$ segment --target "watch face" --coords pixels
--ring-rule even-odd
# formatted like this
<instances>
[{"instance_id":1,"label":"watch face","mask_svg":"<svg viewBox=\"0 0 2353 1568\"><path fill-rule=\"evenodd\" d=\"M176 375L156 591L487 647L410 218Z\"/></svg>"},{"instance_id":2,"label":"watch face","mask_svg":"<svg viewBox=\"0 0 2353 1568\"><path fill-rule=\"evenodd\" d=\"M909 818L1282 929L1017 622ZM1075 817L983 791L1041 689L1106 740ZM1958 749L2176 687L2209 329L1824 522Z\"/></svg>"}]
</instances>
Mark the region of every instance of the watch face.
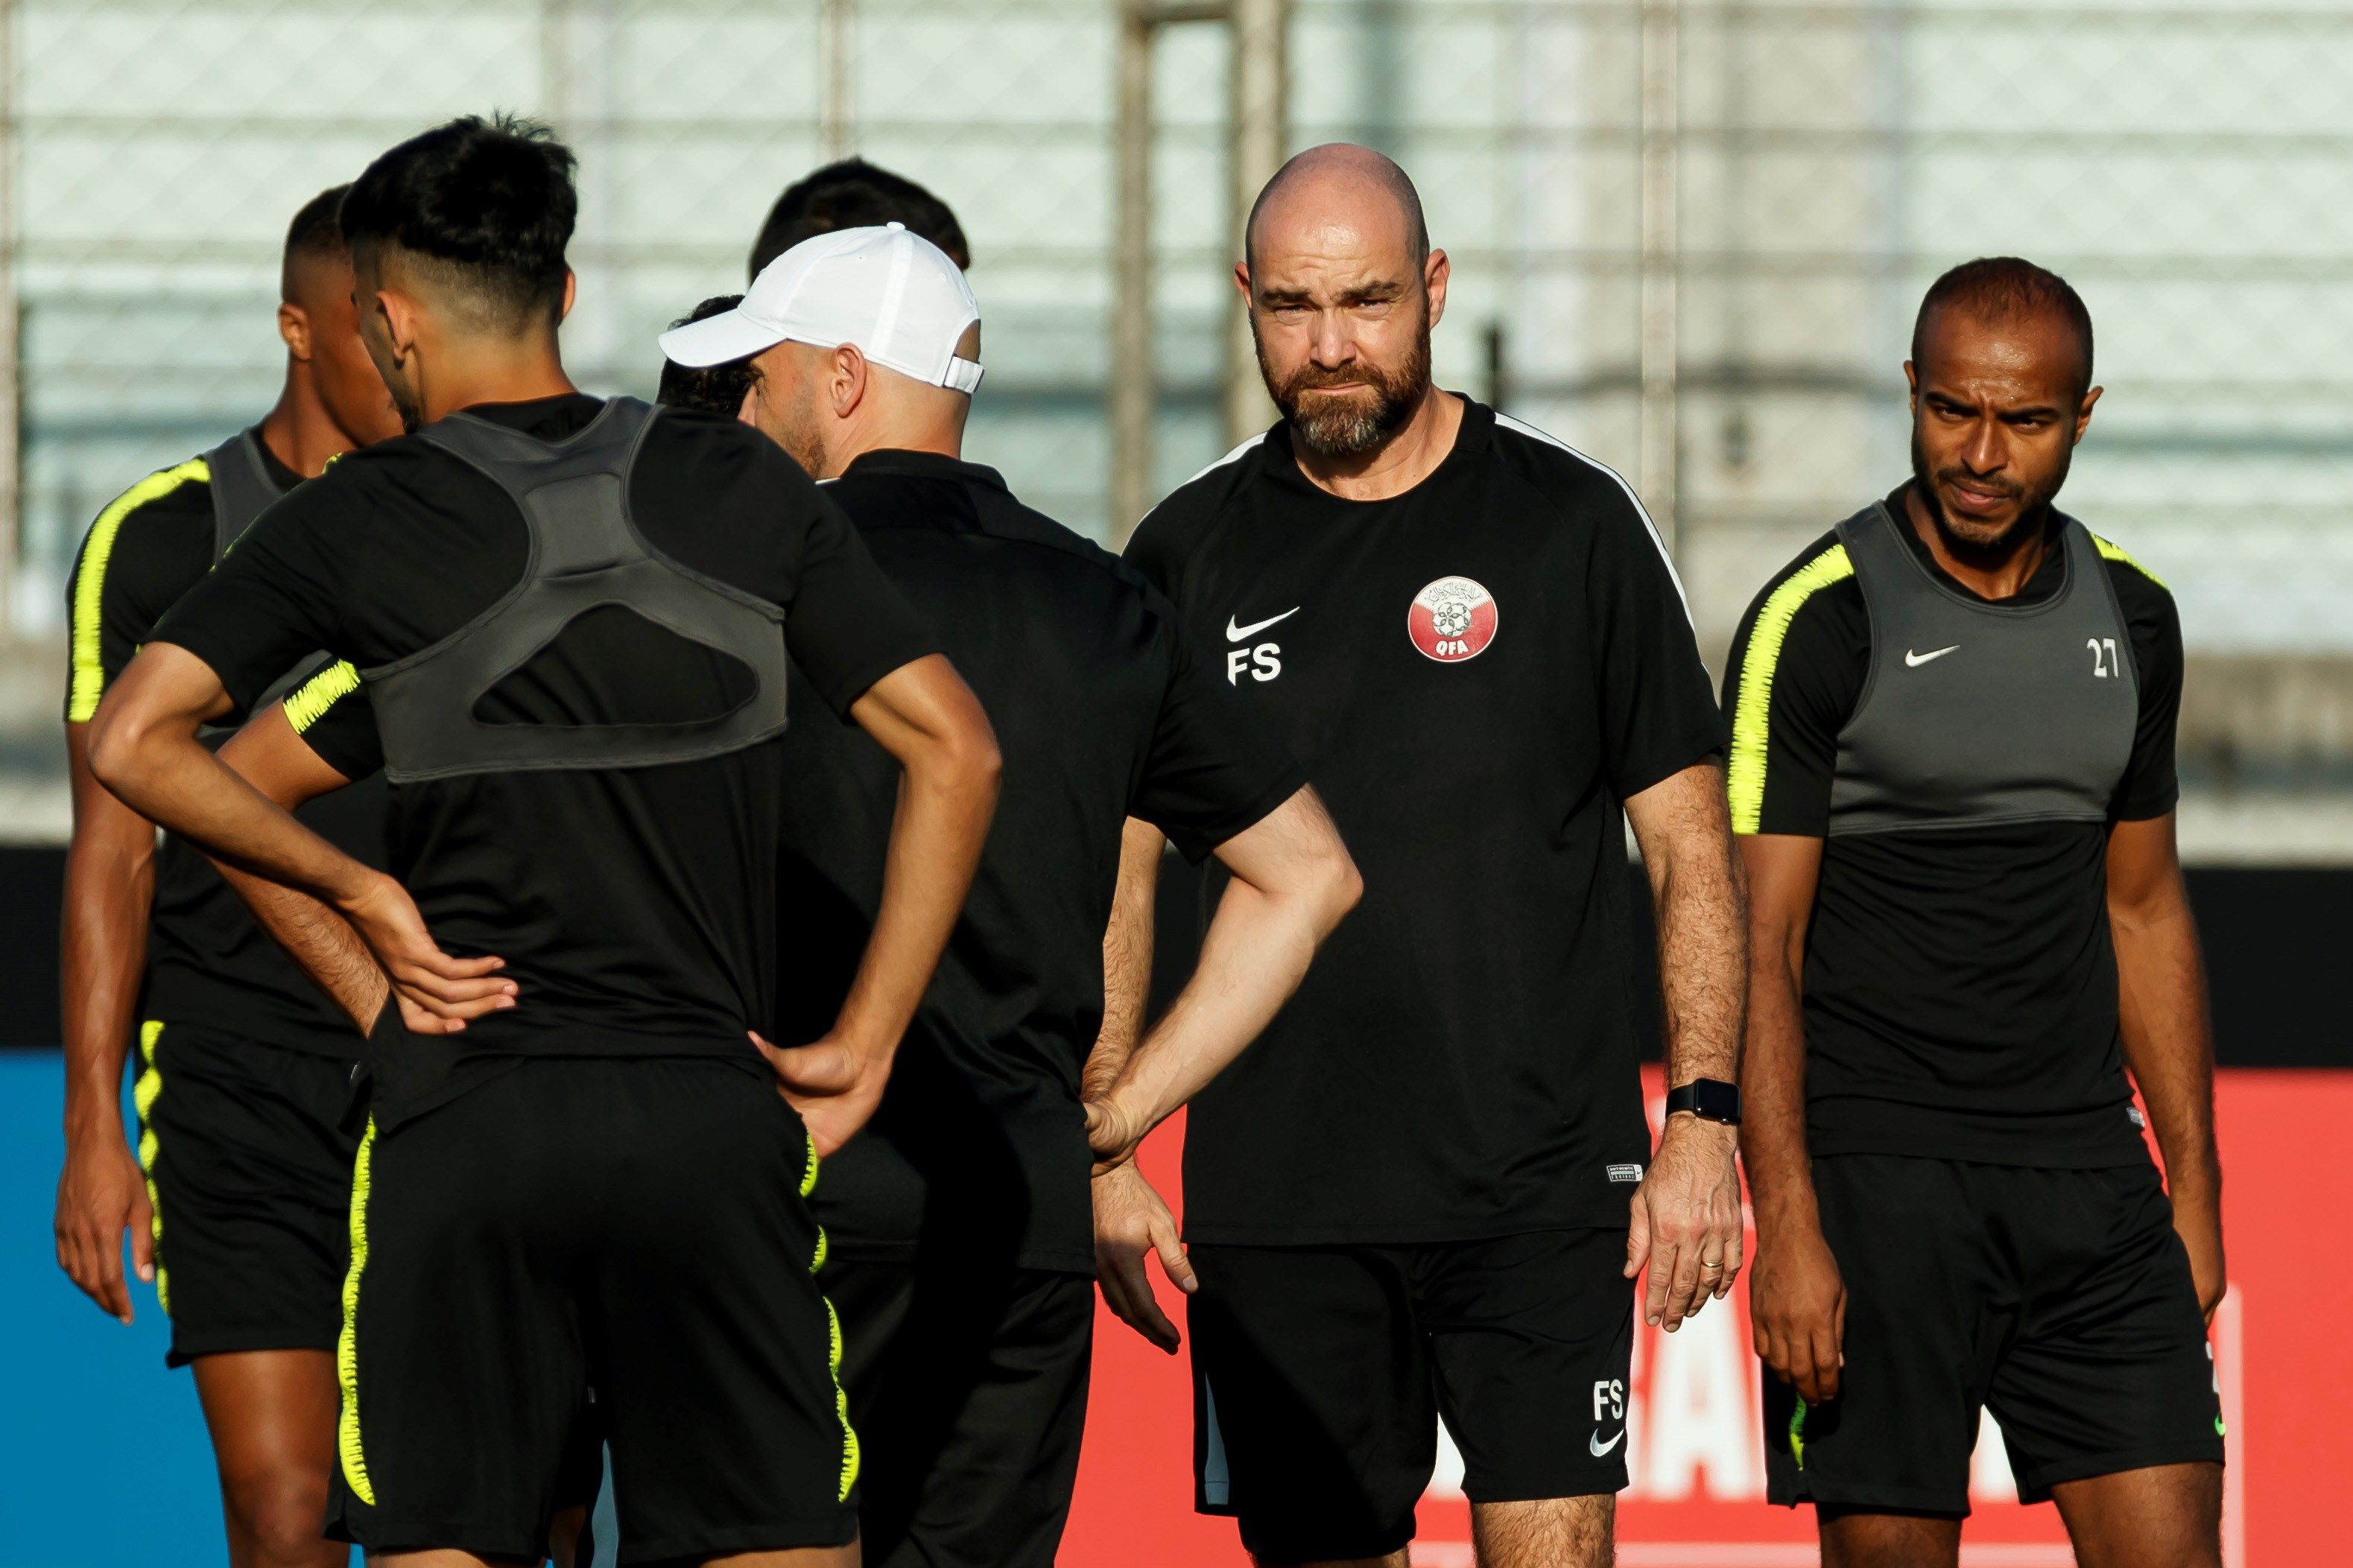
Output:
<instances>
[{"instance_id":1,"label":"watch face","mask_svg":"<svg viewBox=\"0 0 2353 1568\"><path fill-rule=\"evenodd\" d=\"M1739 1090L1736 1086L1718 1080L1699 1079L1678 1089L1671 1099L1671 1108L1688 1109L1703 1118L1736 1125L1740 1120L1741 1109Z\"/></svg>"}]
</instances>

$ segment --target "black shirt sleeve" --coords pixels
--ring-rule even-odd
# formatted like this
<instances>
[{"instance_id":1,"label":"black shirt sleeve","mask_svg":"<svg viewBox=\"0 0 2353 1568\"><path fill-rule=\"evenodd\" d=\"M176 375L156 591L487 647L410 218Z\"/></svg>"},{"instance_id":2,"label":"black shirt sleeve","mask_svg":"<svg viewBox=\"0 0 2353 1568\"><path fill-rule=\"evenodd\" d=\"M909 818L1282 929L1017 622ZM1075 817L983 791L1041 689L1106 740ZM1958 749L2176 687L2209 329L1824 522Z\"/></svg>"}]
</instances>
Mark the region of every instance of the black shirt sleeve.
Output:
<instances>
[{"instance_id":1,"label":"black shirt sleeve","mask_svg":"<svg viewBox=\"0 0 2353 1568\"><path fill-rule=\"evenodd\" d=\"M1198 480L1172 494L1138 522L1121 552L1121 559L1170 602L1182 605L1181 586L1185 567L1204 529L1215 517L1198 489Z\"/></svg>"},{"instance_id":2,"label":"black shirt sleeve","mask_svg":"<svg viewBox=\"0 0 2353 1568\"><path fill-rule=\"evenodd\" d=\"M1162 619L1169 660L1166 690L1145 763L1127 813L1155 825L1195 864L1225 841L1256 825L1306 784L1306 775L1257 705L1228 681L1160 595L1149 593L1150 608Z\"/></svg>"},{"instance_id":3,"label":"black shirt sleeve","mask_svg":"<svg viewBox=\"0 0 2353 1568\"><path fill-rule=\"evenodd\" d=\"M1733 826L1736 834L1767 833L1826 837L1840 733L1860 700L1870 666L1869 623L1859 588L1833 536L1811 548L1761 592L1744 616L1728 656L1722 704L1733 732L1726 771Z\"/></svg>"},{"instance_id":4,"label":"black shirt sleeve","mask_svg":"<svg viewBox=\"0 0 2353 1568\"><path fill-rule=\"evenodd\" d=\"M2110 811L2116 820L2144 820L2164 816L2175 808L2179 794L2176 764L2176 738L2184 672L2182 637L2177 607L2169 592L2129 559L2109 559L2107 566L2131 639L2138 684L2139 711L2132 753Z\"/></svg>"},{"instance_id":5,"label":"black shirt sleeve","mask_svg":"<svg viewBox=\"0 0 2353 1568\"><path fill-rule=\"evenodd\" d=\"M791 574L793 588L786 626L787 649L828 704L842 716L877 680L913 660L939 651L938 642L876 564L846 514L820 493L809 516Z\"/></svg>"},{"instance_id":6,"label":"black shirt sleeve","mask_svg":"<svg viewBox=\"0 0 2353 1568\"><path fill-rule=\"evenodd\" d=\"M1159 593L1174 601L1179 563L1172 547L1176 531L1162 521L1160 513L1155 511L1139 523L1122 552L1122 559L1146 579Z\"/></svg>"},{"instance_id":7,"label":"black shirt sleeve","mask_svg":"<svg viewBox=\"0 0 2353 1568\"><path fill-rule=\"evenodd\" d=\"M318 672L285 698L282 704L291 727L320 758L348 780L356 781L376 773L383 765L381 743L368 695L354 666L340 659Z\"/></svg>"},{"instance_id":8,"label":"black shirt sleeve","mask_svg":"<svg viewBox=\"0 0 2353 1568\"><path fill-rule=\"evenodd\" d=\"M321 647L344 658L352 652L343 634L343 604L357 529L336 527L339 502L358 465L342 462L270 506L238 539L223 562L158 625L153 638L173 643L199 657L213 669L240 711L249 711L274 681Z\"/></svg>"},{"instance_id":9,"label":"black shirt sleeve","mask_svg":"<svg viewBox=\"0 0 2353 1568\"><path fill-rule=\"evenodd\" d=\"M69 588L69 678L64 717L70 723L91 719L105 691L151 636L156 622L210 570L215 532L209 489L202 458L147 477L108 505L92 523L80 546Z\"/></svg>"},{"instance_id":10,"label":"black shirt sleeve","mask_svg":"<svg viewBox=\"0 0 2353 1568\"><path fill-rule=\"evenodd\" d=\"M1586 580L1605 766L1618 796L1623 800L1715 753L1725 745L1723 724L1683 596L1658 538L1630 500L1615 499L1599 506L1590 537Z\"/></svg>"}]
</instances>

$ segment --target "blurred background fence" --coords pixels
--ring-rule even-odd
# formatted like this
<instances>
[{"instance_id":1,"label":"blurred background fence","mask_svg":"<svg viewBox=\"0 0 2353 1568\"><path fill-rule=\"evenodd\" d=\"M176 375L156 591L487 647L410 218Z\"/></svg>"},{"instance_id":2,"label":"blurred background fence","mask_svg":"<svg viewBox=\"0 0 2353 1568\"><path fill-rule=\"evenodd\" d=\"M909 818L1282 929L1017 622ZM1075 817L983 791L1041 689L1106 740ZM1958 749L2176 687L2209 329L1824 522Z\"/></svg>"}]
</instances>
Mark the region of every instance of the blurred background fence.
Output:
<instances>
[{"instance_id":1,"label":"blurred background fence","mask_svg":"<svg viewBox=\"0 0 2353 1568\"><path fill-rule=\"evenodd\" d=\"M400 137L446 114L505 106L547 117L582 154L581 301L565 332L567 361L590 390L651 390L657 330L705 295L741 287L747 244L776 191L821 160L854 152L932 184L970 233L991 369L970 442L1033 502L1114 543L1133 511L1229 445L1234 143L1251 112L1277 149L1347 137L1390 151L1416 175L1456 283L1436 355L1440 374L1624 470L1669 524L1712 661L1756 586L1798 547L1906 471L1903 362L1914 304L1936 272L1978 253L2022 252L2068 275L2094 310L2105 395L2065 502L2150 565L2179 595L2192 662L2184 740L2186 842L2205 860L2353 860L2353 9L2336 0L2280 4L1621 4L1573 0L1236 0L1282 43L1279 102L1246 102L1218 5L1056 0L17 0L0 4L0 274L14 331L1 331L0 456L6 654L0 663L0 836L56 840L66 826L58 738L65 574L91 515L127 483L257 417L274 394L276 247L294 207ZM1144 352L1114 356L1137 269L1120 267L1122 137L1143 130L1120 88L1124 37L1149 78L1142 264L1154 305ZM1117 444L1110 415L1120 385L1148 389L1145 436Z\"/></svg>"}]
</instances>

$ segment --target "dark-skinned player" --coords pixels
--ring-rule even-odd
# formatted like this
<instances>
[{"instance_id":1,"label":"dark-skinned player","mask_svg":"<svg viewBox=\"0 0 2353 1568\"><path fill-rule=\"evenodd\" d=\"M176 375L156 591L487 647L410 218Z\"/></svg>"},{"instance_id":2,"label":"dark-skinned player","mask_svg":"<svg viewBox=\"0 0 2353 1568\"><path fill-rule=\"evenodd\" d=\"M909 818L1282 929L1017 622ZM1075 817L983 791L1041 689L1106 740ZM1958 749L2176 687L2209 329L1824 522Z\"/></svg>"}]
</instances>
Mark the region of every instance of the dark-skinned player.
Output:
<instances>
[{"instance_id":1,"label":"dark-skinned player","mask_svg":"<svg viewBox=\"0 0 2353 1568\"><path fill-rule=\"evenodd\" d=\"M804 1201L818 1162L870 1114L967 886L996 793L996 745L977 704L823 495L756 432L579 394L565 373L556 333L576 287L565 256L577 207L569 152L529 123L465 118L419 134L372 163L343 203L366 345L410 428L277 505L161 627L98 710L90 738L92 772L118 796L277 889L256 907L369 1036L370 1115L353 1163L332 1530L386 1564L442 1565L539 1558L584 1425L609 1441L625 1557L776 1568L843 1568L857 1561L857 1447L837 1382L839 1334L813 1276L819 1239ZM749 1033L773 1015L775 858L787 649L828 707L871 733L904 774L885 889L856 982L821 1039L761 1053ZM348 668L289 749L283 735L224 766L193 739L288 650L324 644ZM368 870L306 832L280 806L381 766L392 787L393 875Z\"/></svg>"},{"instance_id":2,"label":"dark-skinned player","mask_svg":"<svg viewBox=\"0 0 2353 1568\"><path fill-rule=\"evenodd\" d=\"M2056 1500L2081 1563L2101 1568L2211 1568L2218 1563L2222 1434L2204 1329L2224 1289L2209 1034L2197 939L2176 853L2174 740L2183 663L2173 599L2147 568L2053 505L2096 404L2090 315L2066 282L2022 259L1995 258L1956 268L1927 292L1912 344L1913 478L1818 540L1758 595L1733 649L1723 702L1734 723L1727 792L1751 883L1753 965L1743 1141L1758 1230L1751 1307L1762 1360L1771 1498L1816 1506L1825 1563L1841 1568L1949 1568L1957 1560L1980 1406L1998 1417L2023 1499ZM2166 1163L2163 1184L2146 1153L2136 1082Z\"/></svg>"},{"instance_id":3,"label":"dark-skinned player","mask_svg":"<svg viewBox=\"0 0 2353 1568\"><path fill-rule=\"evenodd\" d=\"M128 1322L134 1312L121 1258L126 1227L137 1278L153 1282L173 1328L169 1364L191 1365L217 1459L233 1568L341 1563L320 1531L332 1465L343 1237L357 1126L349 1121L356 1040L345 1021L264 933L197 851L100 788L89 771L87 728L102 697L164 614L210 572L262 510L344 452L398 433L398 416L358 336L350 260L337 224L341 186L310 200L292 220L282 254L277 327L287 351L281 394L267 416L216 447L143 479L101 511L84 541L72 582L67 737L74 812L63 919L67 1152L55 1221L59 1265L104 1310ZM385 795L380 784L307 811L304 821L350 853L381 866ZM126 1141L119 1104L124 1062L134 1037L139 1049L137 1155ZM267 708L301 665L262 695Z\"/></svg>"}]
</instances>

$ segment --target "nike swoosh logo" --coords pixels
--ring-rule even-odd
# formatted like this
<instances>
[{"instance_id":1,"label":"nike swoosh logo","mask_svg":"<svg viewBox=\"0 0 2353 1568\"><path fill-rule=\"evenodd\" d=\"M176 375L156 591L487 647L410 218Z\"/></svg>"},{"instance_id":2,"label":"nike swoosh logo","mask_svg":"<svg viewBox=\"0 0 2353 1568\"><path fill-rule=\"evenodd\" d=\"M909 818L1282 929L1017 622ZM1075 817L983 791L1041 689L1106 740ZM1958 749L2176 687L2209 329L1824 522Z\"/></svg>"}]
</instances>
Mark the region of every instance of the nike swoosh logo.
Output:
<instances>
[{"instance_id":1,"label":"nike swoosh logo","mask_svg":"<svg viewBox=\"0 0 2353 1568\"><path fill-rule=\"evenodd\" d=\"M1588 1448L1591 1455L1598 1458L1609 1456L1625 1437L1626 1430L1622 1427L1607 1444L1601 1443L1598 1429L1593 1432L1588 1440Z\"/></svg>"},{"instance_id":2,"label":"nike swoosh logo","mask_svg":"<svg viewBox=\"0 0 2353 1568\"><path fill-rule=\"evenodd\" d=\"M1923 654L1915 653L1907 648L1905 658L1906 667L1915 668L1941 658L1957 649L1960 645L1952 645Z\"/></svg>"},{"instance_id":3,"label":"nike swoosh logo","mask_svg":"<svg viewBox=\"0 0 2353 1568\"><path fill-rule=\"evenodd\" d=\"M1294 615L1303 606L1294 606L1293 608L1264 620L1244 626L1237 625L1233 617L1229 615L1226 634L1229 641L1239 642Z\"/></svg>"}]
</instances>

